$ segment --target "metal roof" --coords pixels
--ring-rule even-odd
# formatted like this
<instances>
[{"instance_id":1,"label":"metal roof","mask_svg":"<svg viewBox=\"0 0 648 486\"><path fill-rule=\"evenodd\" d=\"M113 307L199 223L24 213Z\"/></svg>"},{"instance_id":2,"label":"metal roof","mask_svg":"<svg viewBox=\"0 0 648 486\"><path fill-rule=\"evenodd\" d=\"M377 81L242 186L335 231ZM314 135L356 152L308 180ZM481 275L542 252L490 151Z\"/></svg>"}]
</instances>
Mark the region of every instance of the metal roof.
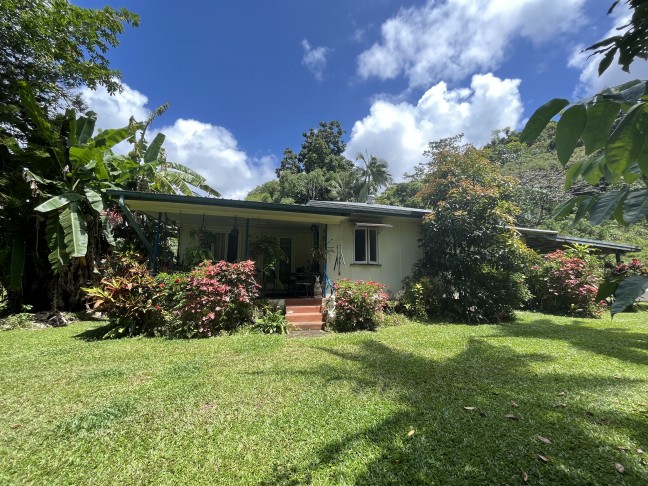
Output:
<instances>
[{"instance_id":1,"label":"metal roof","mask_svg":"<svg viewBox=\"0 0 648 486\"><path fill-rule=\"evenodd\" d=\"M373 204L352 202L326 201L311 200L307 203L307 207L336 209L349 212L360 215L361 214L381 216L396 216L421 218L430 211L424 209L385 205L379 204Z\"/></svg>"},{"instance_id":2,"label":"metal roof","mask_svg":"<svg viewBox=\"0 0 648 486\"><path fill-rule=\"evenodd\" d=\"M188 196L120 190L108 190L108 195L117 198L124 198L132 209L155 215L159 212L170 212L174 210L181 212L189 210L197 214L202 212L225 211L236 212L240 214L262 211L267 212L276 219L287 218L303 220L310 215L319 215L324 221L328 218L331 222L340 218L369 216L391 216L421 219L431 211L424 209L363 203L330 201L310 201L305 205L268 203L193 196ZM551 251L562 248L565 244L587 244L597 248L603 253L634 252L641 251L640 247L612 242L560 235L556 231L517 227L515 229L525 236L528 246L541 251Z\"/></svg>"}]
</instances>

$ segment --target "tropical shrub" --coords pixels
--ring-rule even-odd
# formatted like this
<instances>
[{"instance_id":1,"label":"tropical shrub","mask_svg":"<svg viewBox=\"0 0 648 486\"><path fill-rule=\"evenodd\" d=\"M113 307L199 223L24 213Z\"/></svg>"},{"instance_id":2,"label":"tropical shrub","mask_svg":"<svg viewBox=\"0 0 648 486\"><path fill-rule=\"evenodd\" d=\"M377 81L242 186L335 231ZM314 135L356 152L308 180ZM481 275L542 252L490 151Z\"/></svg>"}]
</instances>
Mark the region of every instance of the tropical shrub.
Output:
<instances>
[{"instance_id":1,"label":"tropical shrub","mask_svg":"<svg viewBox=\"0 0 648 486\"><path fill-rule=\"evenodd\" d=\"M575 256L573 251L557 250L544 256L543 261L531 267L528 277L529 288L533 296L529 303L531 307L542 312L583 317L600 317L606 307L606 303L596 299L598 287L601 281L602 269L600 263L590 255Z\"/></svg>"},{"instance_id":2,"label":"tropical shrub","mask_svg":"<svg viewBox=\"0 0 648 486\"><path fill-rule=\"evenodd\" d=\"M434 279L439 305L418 305L414 312L470 323L497 322L512 318L514 310L522 306L527 295L522 273L527 263L529 252L513 229L515 216L519 210L511 203L516 185L514 179L501 175L498 166L486 158L484 152L469 145L460 145L461 136L429 144L426 154L431 160L424 168L423 186L417 197L429 212L423 219L420 243L423 255L413 271L415 281Z\"/></svg>"},{"instance_id":3,"label":"tropical shrub","mask_svg":"<svg viewBox=\"0 0 648 486\"><path fill-rule=\"evenodd\" d=\"M415 280L410 277L406 278L403 283L404 287L402 294L399 296L397 309L410 317L418 319L426 319L432 316L439 315L441 303L443 296L439 282L431 277L425 276Z\"/></svg>"},{"instance_id":4,"label":"tropical shrub","mask_svg":"<svg viewBox=\"0 0 648 486\"><path fill-rule=\"evenodd\" d=\"M333 283L335 294L335 312L332 324L334 330L344 332L360 330L375 330L381 322L388 298L384 285L373 281L352 281L344 279Z\"/></svg>"},{"instance_id":5,"label":"tropical shrub","mask_svg":"<svg viewBox=\"0 0 648 486\"><path fill-rule=\"evenodd\" d=\"M114 275L103 278L99 286L84 289L94 302L93 306L96 311L103 312L109 317L110 323L99 331L100 337L107 338L114 338L144 334L153 334L159 332L164 323L162 308L164 301L164 294L160 293L161 286L149 272L145 265L132 260L127 262L129 255L116 258L124 266L119 266Z\"/></svg>"},{"instance_id":6,"label":"tropical shrub","mask_svg":"<svg viewBox=\"0 0 648 486\"><path fill-rule=\"evenodd\" d=\"M255 268L252 260L235 263L231 263L224 261L215 262L207 261L202 263L188 275L183 306L180 317L189 332L199 336L207 337L217 334L222 331L231 331L240 326L253 323L254 314L254 305L253 300L258 297L258 286L254 278Z\"/></svg>"}]
</instances>

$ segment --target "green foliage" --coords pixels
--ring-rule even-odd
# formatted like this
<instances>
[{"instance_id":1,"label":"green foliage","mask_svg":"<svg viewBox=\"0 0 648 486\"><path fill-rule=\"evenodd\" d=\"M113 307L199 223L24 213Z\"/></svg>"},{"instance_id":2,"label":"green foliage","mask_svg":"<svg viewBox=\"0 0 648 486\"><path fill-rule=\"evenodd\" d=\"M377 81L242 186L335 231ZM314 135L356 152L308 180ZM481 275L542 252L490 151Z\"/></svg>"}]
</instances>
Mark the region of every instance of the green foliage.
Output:
<instances>
[{"instance_id":1,"label":"green foliage","mask_svg":"<svg viewBox=\"0 0 648 486\"><path fill-rule=\"evenodd\" d=\"M648 218L648 192L645 187L648 182L648 148L644 151L645 128L648 124L648 110L642 97L646 94L646 82L633 81L617 87L606 89L590 99L578 102L563 113L556 129L556 143L561 163L565 165L572 153L575 142L582 137L586 140L585 153L589 157L570 166L565 187L570 189L579 178L591 183L602 179L608 184L615 184L623 180L626 184L601 194L595 193L575 196L559 210L566 214L576 207L576 220L589 215L590 224L596 225L613 218L623 224L633 223ZM524 141L533 141L539 118L543 124L546 119L542 106L531 118L520 139ZM622 115L616 126L612 125L615 113L621 111ZM533 123L533 128L526 129Z\"/></svg>"},{"instance_id":2,"label":"green foliage","mask_svg":"<svg viewBox=\"0 0 648 486\"><path fill-rule=\"evenodd\" d=\"M138 26L139 17L125 9L114 9L107 6L100 9L83 8L72 4L66 0L2 0L0 7L0 76L3 81L0 85L0 98L4 103L17 105L19 98L18 83L22 81L29 82L42 108L53 113L57 105L74 100L75 96L70 90L83 85L93 88L104 86L111 95L121 89L119 71L110 68L107 53L110 49L119 46L119 37L124 31L125 25Z\"/></svg>"},{"instance_id":3,"label":"green foliage","mask_svg":"<svg viewBox=\"0 0 648 486\"><path fill-rule=\"evenodd\" d=\"M32 327L33 323L33 314L28 312L23 312L19 313L13 314L3 317L0 317L0 331L12 330L17 329L28 329Z\"/></svg>"},{"instance_id":4,"label":"green foliage","mask_svg":"<svg viewBox=\"0 0 648 486\"><path fill-rule=\"evenodd\" d=\"M377 282L369 281L354 281L343 279L333 283L335 294L335 306L333 324L333 330L340 332L346 332L362 330L376 330L382 321L383 317L383 312L387 304L388 296L383 285Z\"/></svg>"},{"instance_id":5,"label":"green foliage","mask_svg":"<svg viewBox=\"0 0 648 486\"><path fill-rule=\"evenodd\" d=\"M606 308L605 302L597 296L597 288L601 281L602 270L600 261L581 249L577 248L571 248L564 251L558 250L546 255L529 269L527 277L529 288L533 296L529 303L529 307L543 312L561 315L569 315L583 317L600 317Z\"/></svg>"},{"instance_id":6,"label":"green foliage","mask_svg":"<svg viewBox=\"0 0 648 486\"><path fill-rule=\"evenodd\" d=\"M633 12L628 23L615 29L624 34L611 36L588 47L584 51L592 51L592 55L597 54L603 54L598 71L600 76L609 67L618 53L617 61L624 71L629 72L629 67L636 57L643 59L648 59L648 5L646 0L626 0L625 2ZM607 14L611 14L621 1L615 0L609 9Z\"/></svg>"},{"instance_id":7,"label":"green foliage","mask_svg":"<svg viewBox=\"0 0 648 486\"><path fill-rule=\"evenodd\" d=\"M265 300L259 300L256 305L256 309L258 314L252 327L256 331L265 334L288 334L289 330L289 324L282 310L276 303Z\"/></svg>"},{"instance_id":8,"label":"green foliage","mask_svg":"<svg viewBox=\"0 0 648 486\"><path fill-rule=\"evenodd\" d=\"M403 292L399 299L397 309L401 310L406 315L421 320L425 320L433 316L437 316L441 314L441 306L443 299L443 289L439 282L435 279L429 276L425 276L415 280L410 277L406 278L403 283Z\"/></svg>"},{"instance_id":9,"label":"green foliage","mask_svg":"<svg viewBox=\"0 0 648 486\"><path fill-rule=\"evenodd\" d=\"M263 184L255 188L247 195L246 200L270 203L293 204L305 204L311 200L365 201L368 194L388 185L392 179L387 166L387 162L373 155L358 155L357 160L363 161L364 167L357 167L343 155L346 145L342 138L345 132L338 121L320 122L318 127L302 133L304 140L298 154L288 147L284 151L284 156L280 163L280 167L276 170L277 179Z\"/></svg>"},{"instance_id":10,"label":"green foliage","mask_svg":"<svg viewBox=\"0 0 648 486\"><path fill-rule=\"evenodd\" d=\"M440 316L467 322L496 322L512 318L514 309L518 308L526 299L526 288L521 273L528 258L528 251L511 228L518 209L511 203L515 187L515 180L501 175L496 164L489 161L482 152L469 145L459 146L457 137L431 144L427 153L431 158L424 180L424 187L417 196L431 212L424 217L421 238L422 258L413 271L416 280L425 277L436 279L442 296L439 312Z\"/></svg>"},{"instance_id":11,"label":"green foliage","mask_svg":"<svg viewBox=\"0 0 648 486\"><path fill-rule=\"evenodd\" d=\"M604 282L600 285L597 295L597 300L606 299L612 302L610 310L613 318L615 314L631 309L636 302L648 289L648 267L638 259L632 259L628 264L622 263L618 264L610 270L606 271Z\"/></svg>"}]
</instances>

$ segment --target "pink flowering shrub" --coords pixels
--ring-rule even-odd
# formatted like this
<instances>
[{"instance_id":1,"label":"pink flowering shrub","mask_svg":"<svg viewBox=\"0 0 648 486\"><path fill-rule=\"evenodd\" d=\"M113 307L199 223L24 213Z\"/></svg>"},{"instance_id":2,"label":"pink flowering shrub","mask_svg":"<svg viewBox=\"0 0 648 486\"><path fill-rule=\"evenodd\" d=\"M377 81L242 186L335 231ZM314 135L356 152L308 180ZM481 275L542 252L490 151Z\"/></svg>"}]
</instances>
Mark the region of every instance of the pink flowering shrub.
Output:
<instances>
[{"instance_id":1,"label":"pink flowering shrub","mask_svg":"<svg viewBox=\"0 0 648 486\"><path fill-rule=\"evenodd\" d=\"M630 263L627 264L623 263L617 264L612 270L608 276L612 278L623 277L634 275L648 276L648 267L643 263L637 259L632 259Z\"/></svg>"},{"instance_id":2,"label":"pink flowering shrub","mask_svg":"<svg viewBox=\"0 0 648 486\"><path fill-rule=\"evenodd\" d=\"M375 330L381 322L388 299L388 295L383 284L372 281L352 281L344 279L333 284L335 295L335 316L333 322L334 329L338 331Z\"/></svg>"},{"instance_id":3,"label":"pink flowering shrub","mask_svg":"<svg viewBox=\"0 0 648 486\"><path fill-rule=\"evenodd\" d=\"M527 280L531 292L533 296L530 302L530 307L543 312L584 317L600 317L606 307L606 302L597 302L596 297L602 274L601 265L588 256L581 258L572 256L569 251L558 250L544 256L544 261L540 264L531 267Z\"/></svg>"},{"instance_id":4,"label":"pink flowering shrub","mask_svg":"<svg viewBox=\"0 0 648 486\"><path fill-rule=\"evenodd\" d=\"M199 336L208 337L223 331L230 331L242 325L253 323L254 301L258 295L258 286L254 278L255 269L253 260L234 263L223 261L216 262L204 261L188 275L180 317L181 321L186 325L189 332Z\"/></svg>"}]
</instances>

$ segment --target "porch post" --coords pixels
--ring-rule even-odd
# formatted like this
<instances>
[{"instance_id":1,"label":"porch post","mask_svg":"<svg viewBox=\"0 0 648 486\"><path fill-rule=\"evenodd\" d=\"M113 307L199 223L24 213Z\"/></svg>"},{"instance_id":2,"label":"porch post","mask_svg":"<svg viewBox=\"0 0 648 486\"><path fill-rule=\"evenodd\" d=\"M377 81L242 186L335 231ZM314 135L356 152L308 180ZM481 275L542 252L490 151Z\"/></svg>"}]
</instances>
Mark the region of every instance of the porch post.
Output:
<instances>
[{"instance_id":1,"label":"porch post","mask_svg":"<svg viewBox=\"0 0 648 486\"><path fill-rule=\"evenodd\" d=\"M151 270L154 275L158 273L158 261L159 249L160 231L162 214L158 212L158 217L155 231L155 235L151 265Z\"/></svg>"},{"instance_id":2,"label":"porch post","mask_svg":"<svg viewBox=\"0 0 648 486\"><path fill-rule=\"evenodd\" d=\"M246 219L245 236L245 241L244 256L244 260L248 260L248 255L249 235L249 227L250 219L248 218Z\"/></svg>"},{"instance_id":3,"label":"porch post","mask_svg":"<svg viewBox=\"0 0 648 486\"><path fill-rule=\"evenodd\" d=\"M323 292L323 296L325 299L327 295L328 277L328 224L325 224L323 232L324 242L324 273Z\"/></svg>"}]
</instances>

